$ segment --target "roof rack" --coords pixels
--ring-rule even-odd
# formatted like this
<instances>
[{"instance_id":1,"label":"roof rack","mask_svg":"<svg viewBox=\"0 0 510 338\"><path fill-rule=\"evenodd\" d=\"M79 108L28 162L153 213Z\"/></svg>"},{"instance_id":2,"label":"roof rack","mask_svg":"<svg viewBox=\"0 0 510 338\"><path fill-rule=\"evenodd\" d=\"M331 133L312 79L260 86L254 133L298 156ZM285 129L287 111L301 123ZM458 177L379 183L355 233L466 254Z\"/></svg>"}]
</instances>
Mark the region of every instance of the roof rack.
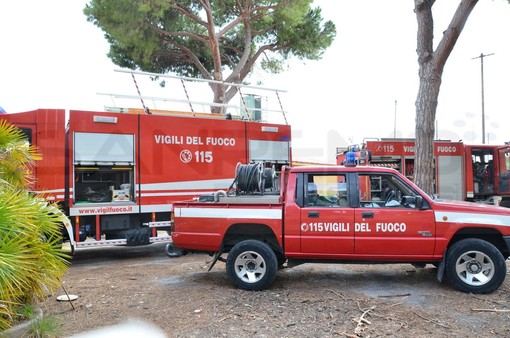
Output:
<instances>
[{"instance_id":1,"label":"roof rack","mask_svg":"<svg viewBox=\"0 0 510 338\"><path fill-rule=\"evenodd\" d=\"M281 112L286 125L287 123L286 112L283 108L279 93L286 93L286 90L244 84L197 78L186 77L173 75L129 70L117 69L116 72L131 74L138 95L131 95L112 93L96 93L100 95L110 96L112 99L139 99L142 105L144 112L150 114L152 110L146 106L145 101L171 102L188 105L193 116L199 115L195 111L194 105L198 105L212 107L220 107L225 108L225 115L238 115L237 119L253 121L258 121L267 120L267 116L264 120L262 115L273 112ZM236 88L240 99L240 105L217 103L198 100L191 100L188 91L186 84L192 82L200 82L220 84ZM176 98L156 96L143 96L136 80L135 75L140 75L152 77L175 79L180 80L186 98ZM266 98L266 107L262 107L262 95L248 94L244 94L240 89L248 89L252 91L273 92L277 98L279 109L274 109L267 107L267 95ZM131 110L129 108L113 107L108 107L109 110L124 112ZM155 109L160 112L163 110Z\"/></svg>"}]
</instances>

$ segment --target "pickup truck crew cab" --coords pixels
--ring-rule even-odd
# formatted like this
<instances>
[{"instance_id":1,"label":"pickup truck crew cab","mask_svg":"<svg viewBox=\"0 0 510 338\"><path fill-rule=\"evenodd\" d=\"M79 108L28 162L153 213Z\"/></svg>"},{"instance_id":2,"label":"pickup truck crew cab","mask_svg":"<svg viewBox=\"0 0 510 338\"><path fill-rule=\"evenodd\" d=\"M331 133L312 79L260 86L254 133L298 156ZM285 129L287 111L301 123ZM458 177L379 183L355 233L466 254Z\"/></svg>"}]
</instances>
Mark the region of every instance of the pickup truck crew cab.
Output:
<instances>
[{"instance_id":1,"label":"pickup truck crew cab","mask_svg":"<svg viewBox=\"0 0 510 338\"><path fill-rule=\"evenodd\" d=\"M337 166L333 167L307 167L283 168L279 177L280 193L267 192L263 187L257 192L243 194L238 189L235 194L219 192L211 199L174 203L173 210L172 238L175 252L203 251L214 256L211 267L219 260L226 262L227 274L237 287L249 290L261 290L267 288L275 278L279 267L290 267L304 263L410 263L421 268L429 263L437 266L438 281L447 280L455 289L470 293L489 293L499 288L506 276L506 261L510 253L510 210L506 208L469 202L449 201L431 198L400 173L390 168L367 166ZM221 256L228 253L226 260Z\"/></svg>"}]
</instances>

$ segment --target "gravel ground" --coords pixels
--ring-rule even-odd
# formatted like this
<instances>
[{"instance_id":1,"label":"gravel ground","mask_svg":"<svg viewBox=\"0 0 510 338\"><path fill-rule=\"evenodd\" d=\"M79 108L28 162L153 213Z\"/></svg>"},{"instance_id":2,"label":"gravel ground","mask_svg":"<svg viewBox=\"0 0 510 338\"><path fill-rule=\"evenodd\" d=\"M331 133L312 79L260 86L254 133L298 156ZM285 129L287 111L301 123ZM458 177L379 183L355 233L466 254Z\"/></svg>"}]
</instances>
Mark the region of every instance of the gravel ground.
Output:
<instances>
[{"instance_id":1,"label":"gravel ground","mask_svg":"<svg viewBox=\"0 0 510 338\"><path fill-rule=\"evenodd\" d=\"M141 337L141 333L130 327L128 335L122 331L122 326L136 319L135 326L141 330L150 330L140 325L140 321L159 331L162 337L418 337L444 336L453 337L510 337L510 297L510 282L508 278L499 290L489 295L474 295L461 293L437 282L433 265L419 270L409 265L361 265L307 264L279 271L276 280L268 290L257 292L244 291L234 288L227 276L224 263L219 262L207 273L209 256L202 254L193 254L177 258L168 258L164 252L164 242L147 246L84 249L77 252L64 279L64 286L68 293L79 296L73 303L56 301L56 297L64 293L63 288L42 303L45 315L54 315L61 323L61 338L87 334L94 337L113 337L112 331L106 332L105 328L115 325L112 330L120 337ZM154 332L145 331L147 337L157 337ZM90 331L102 329L91 335Z\"/></svg>"}]
</instances>

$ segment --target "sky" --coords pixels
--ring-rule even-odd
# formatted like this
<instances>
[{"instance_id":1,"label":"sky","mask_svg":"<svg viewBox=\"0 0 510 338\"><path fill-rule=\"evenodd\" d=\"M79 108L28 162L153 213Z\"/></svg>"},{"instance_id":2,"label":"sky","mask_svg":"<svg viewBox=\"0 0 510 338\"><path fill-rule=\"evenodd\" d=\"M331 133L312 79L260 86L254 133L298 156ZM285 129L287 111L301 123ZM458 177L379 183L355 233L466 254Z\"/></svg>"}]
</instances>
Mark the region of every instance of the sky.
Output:
<instances>
[{"instance_id":1,"label":"sky","mask_svg":"<svg viewBox=\"0 0 510 338\"><path fill-rule=\"evenodd\" d=\"M362 143L365 138L414 138L415 104L418 87L418 67L416 49L417 24L412 0L316 0L313 5L322 7L324 18L336 23L337 38L319 61L291 60L282 74L274 75L255 69L250 80L266 87L286 90L279 96L288 122L292 127L293 160L334 164L336 148ZM86 20L83 10L88 0L19 0L0 2L0 107L10 113L42 108L57 108L102 111L106 106L141 107L140 100L122 100L105 94L138 95L131 76L120 71L107 57L109 47L101 30ZM510 42L510 4L505 0L480 0L472 12L460 37L445 66L437 111L436 138L475 144L482 144L482 103L480 54L491 55L484 58L484 106L486 144L501 144L510 140L508 129L510 122ZM183 98L183 91L179 81L169 81L164 89L144 77L136 76L142 96ZM434 6L435 42L436 46L458 5L458 0L437 0ZM188 90L192 100L211 100L209 87L189 85ZM273 91L255 92L264 97L263 104L271 109L280 107ZM175 103L145 100L145 105L160 109L178 109ZM283 122L281 113L271 112L267 117L268 121Z\"/></svg>"}]
</instances>

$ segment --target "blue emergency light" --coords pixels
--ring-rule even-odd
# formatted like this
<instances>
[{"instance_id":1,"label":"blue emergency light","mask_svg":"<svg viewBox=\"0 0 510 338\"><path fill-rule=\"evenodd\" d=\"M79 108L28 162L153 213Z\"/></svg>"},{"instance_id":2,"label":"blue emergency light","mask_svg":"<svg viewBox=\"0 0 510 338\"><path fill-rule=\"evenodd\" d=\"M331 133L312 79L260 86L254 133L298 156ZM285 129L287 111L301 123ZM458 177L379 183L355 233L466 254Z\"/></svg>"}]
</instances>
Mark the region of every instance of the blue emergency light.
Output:
<instances>
[{"instance_id":1,"label":"blue emergency light","mask_svg":"<svg viewBox=\"0 0 510 338\"><path fill-rule=\"evenodd\" d=\"M354 152L350 151L346 153L346 155L344 165L347 166L356 166L356 157Z\"/></svg>"}]
</instances>

